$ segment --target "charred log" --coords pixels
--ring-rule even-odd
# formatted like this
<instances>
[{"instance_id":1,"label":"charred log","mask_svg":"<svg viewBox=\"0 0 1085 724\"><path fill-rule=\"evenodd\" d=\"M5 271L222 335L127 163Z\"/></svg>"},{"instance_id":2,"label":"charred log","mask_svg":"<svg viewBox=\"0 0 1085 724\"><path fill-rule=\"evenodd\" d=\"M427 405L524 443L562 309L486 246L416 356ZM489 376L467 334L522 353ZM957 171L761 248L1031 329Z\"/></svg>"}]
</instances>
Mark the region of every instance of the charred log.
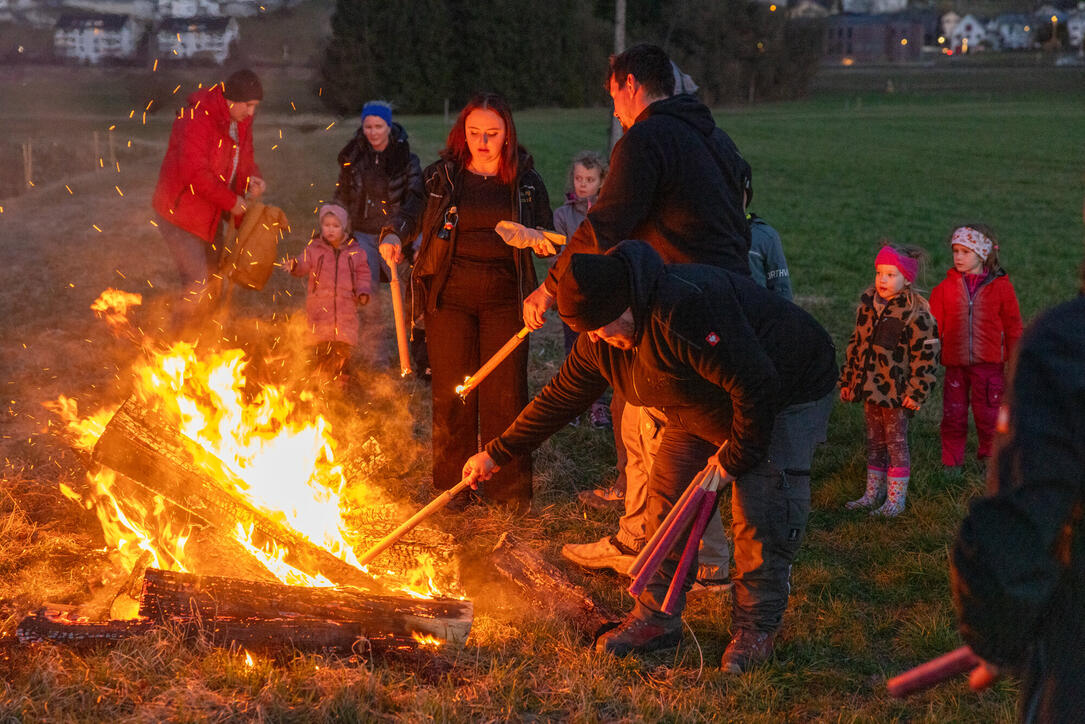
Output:
<instances>
[{"instance_id":1,"label":"charred log","mask_svg":"<svg viewBox=\"0 0 1085 724\"><path fill-rule=\"evenodd\" d=\"M506 532L499 539L490 555L490 560L501 574L520 588L527 598L544 610L552 611L558 616L570 622L583 636L594 639L603 628L619 620L619 616L598 602L586 591L572 582L560 569L546 561L537 551Z\"/></svg>"}]
</instances>

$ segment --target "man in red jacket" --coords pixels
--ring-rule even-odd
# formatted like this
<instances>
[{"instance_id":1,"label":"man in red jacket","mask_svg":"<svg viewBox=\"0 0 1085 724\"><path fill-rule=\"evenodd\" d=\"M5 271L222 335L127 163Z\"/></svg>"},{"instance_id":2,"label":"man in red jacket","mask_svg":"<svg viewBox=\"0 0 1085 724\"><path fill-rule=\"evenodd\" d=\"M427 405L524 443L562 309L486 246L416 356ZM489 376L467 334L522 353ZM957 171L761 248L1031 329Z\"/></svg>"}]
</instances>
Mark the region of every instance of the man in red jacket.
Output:
<instances>
[{"instance_id":1,"label":"man in red jacket","mask_svg":"<svg viewBox=\"0 0 1085 724\"><path fill-rule=\"evenodd\" d=\"M225 82L193 93L175 120L153 198L159 228L178 269L182 285L182 295L174 311L174 332L194 332L213 308L214 285L207 283L219 269L225 223L237 222L246 210L246 201L258 199L267 188L253 157L252 122L256 109L264 96L259 78L249 69L234 72Z\"/></svg>"}]
</instances>

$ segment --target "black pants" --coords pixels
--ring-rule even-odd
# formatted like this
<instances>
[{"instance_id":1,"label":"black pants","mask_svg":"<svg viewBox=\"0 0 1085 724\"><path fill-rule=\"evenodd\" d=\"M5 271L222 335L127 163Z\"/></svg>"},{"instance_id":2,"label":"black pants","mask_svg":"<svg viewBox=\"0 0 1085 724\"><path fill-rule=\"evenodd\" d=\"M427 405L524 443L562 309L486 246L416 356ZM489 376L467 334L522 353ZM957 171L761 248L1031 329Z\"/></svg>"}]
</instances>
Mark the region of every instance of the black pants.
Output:
<instances>
[{"instance_id":1,"label":"black pants","mask_svg":"<svg viewBox=\"0 0 1085 724\"><path fill-rule=\"evenodd\" d=\"M432 376L433 416L433 481L436 488L447 489L459 482L465 461L480 450L480 445L501 434L512 423L528 401L527 373L528 345L527 339L506 359L462 402L454 390L522 328L521 305L515 271L510 265L467 262L456 260L441 294L436 312L426 314L425 323ZM523 456L513 460L485 483L485 496L500 502L523 502L531 499L531 457Z\"/></svg>"}]
</instances>

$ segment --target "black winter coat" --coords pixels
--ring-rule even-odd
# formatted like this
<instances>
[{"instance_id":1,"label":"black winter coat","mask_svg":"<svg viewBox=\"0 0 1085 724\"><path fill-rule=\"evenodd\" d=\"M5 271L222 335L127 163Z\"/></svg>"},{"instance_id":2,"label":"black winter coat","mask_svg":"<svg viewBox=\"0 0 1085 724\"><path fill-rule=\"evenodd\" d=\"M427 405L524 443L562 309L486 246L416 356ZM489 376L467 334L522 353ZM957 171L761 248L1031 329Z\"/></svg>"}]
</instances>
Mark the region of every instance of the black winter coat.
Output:
<instances>
[{"instance_id":1,"label":"black winter coat","mask_svg":"<svg viewBox=\"0 0 1085 724\"><path fill-rule=\"evenodd\" d=\"M1085 711L1085 548L1082 511L1085 504L1085 296L1047 312L1026 331L1019 345L1008 398L1009 429L999 436L988 474L989 496L974 502L960 529L951 557L952 584L963 638L978 655L991 662L1018 670L1024 674L1019 713L1021 721L1079 722Z\"/></svg>"},{"instance_id":2,"label":"black winter coat","mask_svg":"<svg viewBox=\"0 0 1085 724\"><path fill-rule=\"evenodd\" d=\"M667 265L646 242L628 240L609 252L626 262L633 289L634 349L625 352L581 333L560 371L500 437L490 442L485 449L500 466L515 456L527 454L585 409L610 385L634 405L680 410L681 419L696 422L695 434L718 445L729 441L719 455L724 468L736 477L758 464L767 452L776 415L786 406L820 399L833 389L838 371L831 337L806 311L743 276L707 265Z\"/></svg>"},{"instance_id":3,"label":"black winter coat","mask_svg":"<svg viewBox=\"0 0 1085 724\"><path fill-rule=\"evenodd\" d=\"M742 172L746 164L730 137L716 126L710 111L692 95L680 94L650 104L613 148L608 174L595 204L555 263L546 281L547 290L553 294L573 252L603 253L627 238L645 240L661 255L665 263L697 263L720 267L749 277L750 234L743 206Z\"/></svg>"},{"instance_id":4,"label":"black winter coat","mask_svg":"<svg viewBox=\"0 0 1085 724\"><path fill-rule=\"evenodd\" d=\"M392 123L389 144L382 152L375 151L360 128L339 154L338 161L341 168L334 200L348 210L353 230L371 234L394 233L399 236L406 252L417 233L417 223L424 204L424 192L419 158L410 150L407 134L399 123Z\"/></svg>"},{"instance_id":5,"label":"black winter coat","mask_svg":"<svg viewBox=\"0 0 1085 724\"><path fill-rule=\"evenodd\" d=\"M456 242L456 227L447 234L438 235L444 225L446 212L457 203L457 190L465 170L450 160L440 160L425 168L423 175L427 198L421 224L422 242L412 273L414 316L437 310L440 295L450 270ZM521 149L517 182L510 192L508 220L514 220L530 228L553 229L553 215L547 191L541 175L535 170L532 157ZM533 262L533 251L529 248L514 250L520 302L538 285Z\"/></svg>"}]
</instances>

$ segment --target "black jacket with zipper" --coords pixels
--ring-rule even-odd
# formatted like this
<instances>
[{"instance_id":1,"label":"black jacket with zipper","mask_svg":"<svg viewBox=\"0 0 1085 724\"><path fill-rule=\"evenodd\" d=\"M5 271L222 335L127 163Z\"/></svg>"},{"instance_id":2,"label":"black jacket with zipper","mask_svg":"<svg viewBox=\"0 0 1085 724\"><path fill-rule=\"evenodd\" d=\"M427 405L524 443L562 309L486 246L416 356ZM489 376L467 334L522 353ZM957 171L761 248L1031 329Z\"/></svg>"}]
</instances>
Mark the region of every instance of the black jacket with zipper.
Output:
<instances>
[{"instance_id":1,"label":"black jacket with zipper","mask_svg":"<svg viewBox=\"0 0 1085 724\"><path fill-rule=\"evenodd\" d=\"M439 233L444 225L446 212L457 203L457 195L464 168L449 160L440 160L425 168L423 175L427 198L421 224L422 242L412 273L414 315L435 311L450 270L456 242L456 227L451 228L447 239L440 238ZM521 149L517 182L510 189L508 220L514 220L530 228L553 229L553 216L547 191L541 175L535 170L532 157ZM520 302L538 285L531 249L514 249Z\"/></svg>"},{"instance_id":2,"label":"black jacket with zipper","mask_svg":"<svg viewBox=\"0 0 1085 724\"><path fill-rule=\"evenodd\" d=\"M730 441L721 451L721 462L727 471L736 476L755 466L766 454L775 417L786 406L819 399L833 390L838 370L832 340L824 328L805 311L776 294L763 289L747 277L706 265L667 265L645 241L625 241L610 252L626 263L633 293L634 349L623 351L582 334L556 376L522 412L515 422L500 436L487 444L486 450L500 466L513 457L529 453L598 398L609 383L633 405L675 409L694 434L718 444Z\"/></svg>"}]
</instances>

